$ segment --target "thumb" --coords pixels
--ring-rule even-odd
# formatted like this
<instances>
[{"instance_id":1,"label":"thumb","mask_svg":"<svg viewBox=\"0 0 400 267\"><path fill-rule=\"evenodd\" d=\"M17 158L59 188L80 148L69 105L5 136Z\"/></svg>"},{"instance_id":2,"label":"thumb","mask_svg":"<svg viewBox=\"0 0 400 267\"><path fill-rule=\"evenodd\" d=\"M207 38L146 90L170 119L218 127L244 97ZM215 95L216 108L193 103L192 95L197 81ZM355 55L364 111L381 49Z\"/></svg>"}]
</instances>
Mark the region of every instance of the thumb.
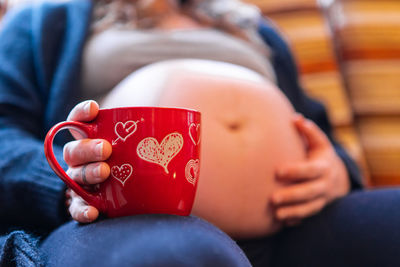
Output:
<instances>
[{"instance_id":1,"label":"thumb","mask_svg":"<svg viewBox=\"0 0 400 267\"><path fill-rule=\"evenodd\" d=\"M325 134L314 122L310 120L305 118L300 114L296 114L295 118L294 119L294 124L300 135L302 135L305 139L308 145L309 149L313 149L331 145L329 140Z\"/></svg>"}]
</instances>

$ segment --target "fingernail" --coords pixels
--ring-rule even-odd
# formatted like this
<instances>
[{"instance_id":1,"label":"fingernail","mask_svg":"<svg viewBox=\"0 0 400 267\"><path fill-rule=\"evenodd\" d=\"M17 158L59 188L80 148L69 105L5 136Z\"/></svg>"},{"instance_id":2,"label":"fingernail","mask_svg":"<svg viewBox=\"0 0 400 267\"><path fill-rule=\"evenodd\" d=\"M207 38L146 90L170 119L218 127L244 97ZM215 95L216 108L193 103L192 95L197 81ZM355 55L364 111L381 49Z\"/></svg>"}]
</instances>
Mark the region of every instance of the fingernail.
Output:
<instances>
[{"instance_id":1,"label":"fingernail","mask_svg":"<svg viewBox=\"0 0 400 267\"><path fill-rule=\"evenodd\" d=\"M101 164L98 164L93 170L93 175L95 178L99 178L101 174L101 168L102 170Z\"/></svg>"},{"instance_id":2,"label":"fingernail","mask_svg":"<svg viewBox=\"0 0 400 267\"><path fill-rule=\"evenodd\" d=\"M84 106L84 108L83 108L85 113L88 115L90 114L91 105L91 101L87 101Z\"/></svg>"},{"instance_id":3,"label":"fingernail","mask_svg":"<svg viewBox=\"0 0 400 267\"><path fill-rule=\"evenodd\" d=\"M87 219L89 219L89 215L88 212L89 214L89 209L86 209L84 212L84 217Z\"/></svg>"},{"instance_id":4,"label":"fingernail","mask_svg":"<svg viewBox=\"0 0 400 267\"><path fill-rule=\"evenodd\" d=\"M97 145L96 143L95 150L96 152L100 159L101 157L102 159L103 151L103 143L101 140Z\"/></svg>"}]
</instances>

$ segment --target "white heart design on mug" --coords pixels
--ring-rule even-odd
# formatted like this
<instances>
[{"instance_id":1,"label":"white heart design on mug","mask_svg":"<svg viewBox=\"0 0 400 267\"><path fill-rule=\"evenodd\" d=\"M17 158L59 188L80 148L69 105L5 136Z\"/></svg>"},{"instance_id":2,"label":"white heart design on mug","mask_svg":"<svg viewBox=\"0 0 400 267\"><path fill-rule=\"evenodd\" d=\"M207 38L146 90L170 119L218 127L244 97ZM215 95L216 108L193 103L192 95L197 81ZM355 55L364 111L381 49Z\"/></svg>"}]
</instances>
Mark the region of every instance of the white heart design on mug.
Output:
<instances>
[{"instance_id":1,"label":"white heart design on mug","mask_svg":"<svg viewBox=\"0 0 400 267\"><path fill-rule=\"evenodd\" d=\"M162 141L160 145L154 137L148 137L144 139L138 144L137 149L137 153L140 158L146 161L157 164L162 166L167 174L169 173L168 168L167 168L170 161L179 153L183 146L184 141L181 134L176 132L167 135Z\"/></svg>"},{"instance_id":2,"label":"white heart design on mug","mask_svg":"<svg viewBox=\"0 0 400 267\"><path fill-rule=\"evenodd\" d=\"M198 159L194 160L192 158L187 164L185 168L185 176L188 182L194 185L195 185L199 175L199 161Z\"/></svg>"},{"instance_id":3,"label":"white heart design on mug","mask_svg":"<svg viewBox=\"0 0 400 267\"><path fill-rule=\"evenodd\" d=\"M191 125L189 127L189 135L192 141L195 145L198 145L200 142L200 124L191 123Z\"/></svg>"},{"instance_id":4,"label":"white heart design on mug","mask_svg":"<svg viewBox=\"0 0 400 267\"><path fill-rule=\"evenodd\" d=\"M127 138L133 134L137 129L137 122L133 121L126 121L125 123L119 122L116 124L114 130L118 138L112 142L112 145L115 145L120 138L123 142L125 142Z\"/></svg>"},{"instance_id":5,"label":"white heart design on mug","mask_svg":"<svg viewBox=\"0 0 400 267\"><path fill-rule=\"evenodd\" d=\"M133 167L129 164L124 164L119 167L120 166L113 166L111 169L111 176L120 182L121 182L123 186L128 179L129 179L132 174L133 170Z\"/></svg>"}]
</instances>

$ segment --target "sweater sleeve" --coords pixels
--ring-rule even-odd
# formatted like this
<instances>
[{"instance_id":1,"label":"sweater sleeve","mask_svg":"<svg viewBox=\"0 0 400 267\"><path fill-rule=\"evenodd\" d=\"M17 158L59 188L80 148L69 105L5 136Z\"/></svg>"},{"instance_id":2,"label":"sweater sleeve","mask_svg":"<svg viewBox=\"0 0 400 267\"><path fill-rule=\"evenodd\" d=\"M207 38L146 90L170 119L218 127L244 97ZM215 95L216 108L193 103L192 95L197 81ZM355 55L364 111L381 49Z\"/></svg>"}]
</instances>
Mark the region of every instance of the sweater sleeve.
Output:
<instances>
[{"instance_id":1,"label":"sweater sleeve","mask_svg":"<svg viewBox=\"0 0 400 267\"><path fill-rule=\"evenodd\" d=\"M0 33L0 216L2 223L6 222L11 225L39 229L50 229L63 222L68 218L64 202L64 194L65 186L56 176L50 168L44 155L43 144L44 131L43 121L45 106L45 92L38 85L38 80L33 58L32 37L32 8L26 7L22 9L9 12L2 22ZM54 148L56 156L62 159L62 150L59 146Z\"/></svg>"},{"instance_id":2,"label":"sweater sleeve","mask_svg":"<svg viewBox=\"0 0 400 267\"><path fill-rule=\"evenodd\" d=\"M298 78L297 67L293 58L290 50L285 41L281 38L279 34L270 24L261 19L259 27L259 32L261 36L271 49L273 54L272 57L272 63L276 73L279 87L290 101L298 113L302 113L306 117L312 120L321 128L331 141L338 155L342 160L346 167L350 180L352 191L363 188L362 177L357 165L355 163L342 147L334 139L332 133L331 125L328 118L327 113L323 105L307 96L302 89L299 83Z\"/></svg>"},{"instance_id":3,"label":"sweater sleeve","mask_svg":"<svg viewBox=\"0 0 400 267\"><path fill-rule=\"evenodd\" d=\"M0 266L44 266L44 262L41 255L37 239L21 231L15 231L5 236L0 236Z\"/></svg>"}]
</instances>

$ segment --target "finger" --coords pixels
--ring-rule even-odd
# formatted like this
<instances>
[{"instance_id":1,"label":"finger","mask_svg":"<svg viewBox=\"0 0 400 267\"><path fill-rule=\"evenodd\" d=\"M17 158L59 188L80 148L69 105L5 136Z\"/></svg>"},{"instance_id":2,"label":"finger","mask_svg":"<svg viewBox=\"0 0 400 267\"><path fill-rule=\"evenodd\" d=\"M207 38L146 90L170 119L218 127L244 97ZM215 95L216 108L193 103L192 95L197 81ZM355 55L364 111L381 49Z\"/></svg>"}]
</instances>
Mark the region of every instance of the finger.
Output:
<instances>
[{"instance_id":1,"label":"finger","mask_svg":"<svg viewBox=\"0 0 400 267\"><path fill-rule=\"evenodd\" d=\"M84 184L88 185L97 184L103 182L107 179L110 174L110 168L108 164L104 162L99 162L95 163L91 163L86 165L82 165L78 167L70 167L67 171L68 176L72 178L75 181L80 184Z\"/></svg>"},{"instance_id":2,"label":"finger","mask_svg":"<svg viewBox=\"0 0 400 267\"><path fill-rule=\"evenodd\" d=\"M277 209L275 214L277 219L281 221L293 220L300 219L300 220L304 218L309 217L317 213L325 206L326 202L325 198L321 197L311 201L297 205L283 206Z\"/></svg>"},{"instance_id":3,"label":"finger","mask_svg":"<svg viewBox=\"0 0 400 267\"><path fill-rule=\"evenodd\" d=\"M272 202L275 206L286 205L307 202L311 201L325 195L327 191L327 182L323 179L316 179L318 180L309 181L302 183L287 186L279 190L273 194L271 198Z\"/></svg>"},{"instance_id":4,"label":"finger","mask_svg":"<svg viewBox=\"0 0 400 267\"><path fill-rule=\"evenodd\" d=\"M76 121L87 122L92 120L97 116L99 108L98 103L92 100L87 100L76 105L71 111L68 116L67 120L70 121Z\"/></svg>"},{"instance_id":5,"label":"finger","mask_svg":"<svg viewBox=\"0 0 400 267\"><path fill-rule=\"evenodd\" d=\"M84 223L88 223L93 221L96 220L99 214L98 210L94 207L89 205L81 198L77 196L73 196L71 204L69 208L69 211L73 219L79 222Z\"/></svg>"},{"instance_id":6,"label":"finger","mask_svg":"<svg viewBox=\"0 0 400 267\"><path fill-rule=\"evenodd\" d=\"M74 167L92 162L103 161L107 159L111 154L112 150L112 146L108 141L101 139L82 139L80 140L72 141L66 144L63 151L64 160L70 167Z\"/></svg>"},{"instance_id":7,"label":"finger","mask_svg":"<svg viewBox=\"0 0 400 267\"><path fill-rule=\"evenodd\" d=\"M282 165L277 167L276 172L276 177L278 180L295 182L298 181L310 180L315 179L321 176L329 166L328 166L326 161L314 159L308 159L310 160L293 163L289 165Z\"/></svg>"},{"instance_id":8,"label":"finger","mask_svg":"<svg viewBox=\"0 0 400 267\"><path fill-rule=\"evenodd\" d=\"M299 132L306 140L310 148L325 146L330 145L329 139L327 137L323 131L312 121L303 117L302 115L298 114L297 114L294 119L294 123L296 127Z\"/></svg>"},{"instance_id":9,"label":"finger","mask_svg":"<svg viewBox=\"0 0 400 267\"><path fill-rule=\"evenodd\" d=\"M92 100L88 100L80 103L75 106L71 111L68 116L67 120L70 121L76 121L85 122L92 121L97 115L99 110L99 106L96 102ZM77 131L73 129L70 129L70 133L72 134L75 139L79 139L83 138L82 133Z\"/></svg>"}]
</instances>

